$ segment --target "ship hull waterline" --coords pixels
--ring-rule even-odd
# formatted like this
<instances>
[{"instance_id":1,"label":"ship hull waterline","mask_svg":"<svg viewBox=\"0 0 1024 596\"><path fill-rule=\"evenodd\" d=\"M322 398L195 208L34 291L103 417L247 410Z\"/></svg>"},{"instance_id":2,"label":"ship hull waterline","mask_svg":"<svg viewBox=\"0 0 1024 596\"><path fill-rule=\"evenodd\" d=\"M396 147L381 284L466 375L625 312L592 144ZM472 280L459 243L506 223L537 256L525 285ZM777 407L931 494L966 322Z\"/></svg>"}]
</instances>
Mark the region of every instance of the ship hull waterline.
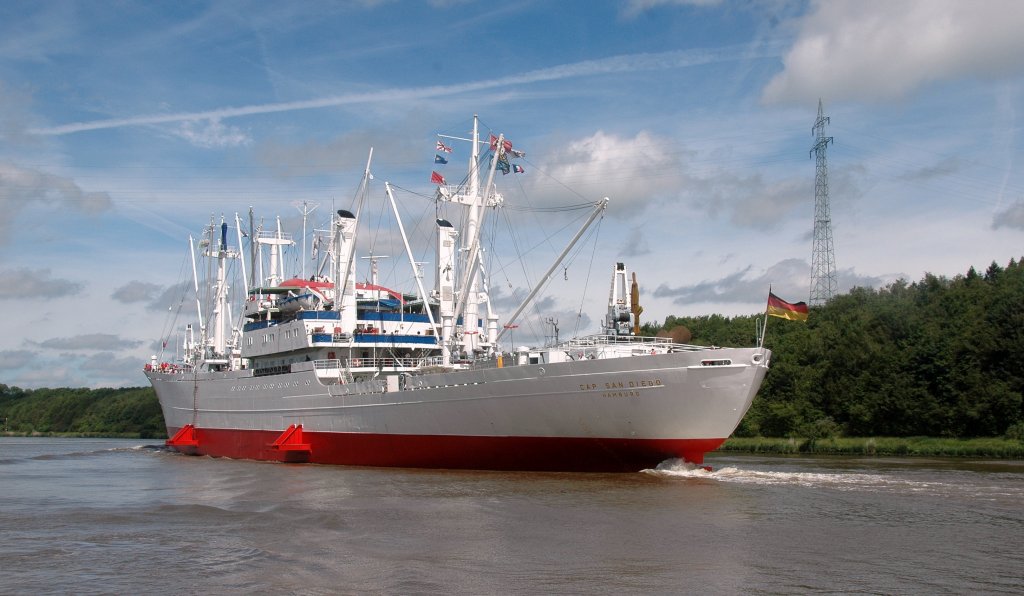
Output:
<instances>
[{"instance_id":1,"label":"ship hull waterline","mask_svg":"<svg viewBox=\"0 0 1024 596\"><path fill-rule=\"evenodd\" d=\"M189 427L193 441L172 447L184 453L240 459L363 466L497 470L568 471L637 471L676 457L698 465L731 434L749 408L766 371L770 351L751 348L728 348L714 351L451 372L410 377L399 391L383 382L324 385L313 370L256 378L248 372L167 374L153 371L149 376L161 404L170 437ZM288 430L299 427L302 446L277 445ZM703 366L710 354L731 366Z\"/></svg>"},{"instance_id":2,"label":"ship hull waterline","mask_svg":"<svg viewBox=\"0 0 1024 596\"><path fill-rule=\"evenodd\" d=\"M726 439L647 439L556 437L414 436L406 435L345 433L303 433L304 441L310 445L309 451L287 451L273 448L273 441L282 433L278 431L249 431L218 429L196 429L197 447L171 447L186 454L288 463L309 463L352 466L513 471L633 472L654 467L660 462L675 458L698 464L702 463L704 454L719 447Z\"/></svg>"}]
</instances>

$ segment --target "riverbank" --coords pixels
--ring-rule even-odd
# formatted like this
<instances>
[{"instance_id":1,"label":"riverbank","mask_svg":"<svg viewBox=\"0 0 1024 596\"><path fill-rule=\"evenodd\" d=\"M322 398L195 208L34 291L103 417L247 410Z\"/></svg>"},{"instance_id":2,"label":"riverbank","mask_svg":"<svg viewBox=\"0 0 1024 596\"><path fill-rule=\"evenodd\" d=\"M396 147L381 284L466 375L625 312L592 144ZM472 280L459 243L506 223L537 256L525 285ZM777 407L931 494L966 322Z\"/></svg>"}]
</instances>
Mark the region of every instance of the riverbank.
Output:
<instances>
[{"instance_id":1,"label":"riverbank","mask_svg":"<svg viewBox=\"0 0 1024 596\"><path fill-rule=\"evenodd\" d=\"M727 440L718 451L739 453L841 455L956 457L1012 459L1024 459L1024 441L1004 438L984 438L956 439L929 437L851 437L812 439L755 437L750 438L733 437Z\"/></svg>"},{"instance_id":2,"label":"riverbank","mask_svg":"<svg viewBox=\"0 0 1024 596\"><path fill-rule=\"evenodd\" d=\"M35 431L31 432L9 431L0 431L0 437L30 437L53 438L85 438L108 439L139 439L146 440L163 441L167 439L166 435L158 437L148 433L84 432L43 432Z\"/></svg>"}]
</instances>

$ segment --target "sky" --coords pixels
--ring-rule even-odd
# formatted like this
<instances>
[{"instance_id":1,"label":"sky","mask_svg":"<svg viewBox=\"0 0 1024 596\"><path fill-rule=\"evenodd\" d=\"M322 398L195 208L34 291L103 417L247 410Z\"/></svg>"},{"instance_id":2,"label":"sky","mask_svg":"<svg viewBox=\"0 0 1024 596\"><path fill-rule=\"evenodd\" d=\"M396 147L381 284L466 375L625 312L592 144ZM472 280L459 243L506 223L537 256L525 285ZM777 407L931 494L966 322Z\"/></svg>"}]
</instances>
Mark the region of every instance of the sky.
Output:
<instances>
[{"instance_id":1,"label":"sky","mask_svg":"<svg viewBox=\"0 0 1024 596\"><path fill-rule=\"evenodd\" d=\"M670 316L745 315L763 312L768 289L792 303L809 298L815 197L814 125L820 100L829 119L828 176L838 291L920 280L926 273L952 277L1024 256L1024 182L1018 114L1024 106L1024 4L1017 1L873 0L718 2L714 0L536 1L501 3L454 0L305 2L118 2L9 0L0 4L0 309L0 383L24 388L141 386L143 363L191 318L189 239L210 222L255 212L267 226L280 225L306 245L335 209L350 208L372 146L372 176L357 256L380 255L381 283L410 290L411 271L385 197L384 182L390 182L415 253L432 285L430 236L435 216L458 217L452 207L434 205L431 170L457 182L465 172L468 147L463 141L478 113L483 133L503 134L524 152L523 173L496 177L504 207L489 212L486 238L492 299L499 312L510 313L582 223L587 211L557 209L610 197L609 207L551 279L512 342L544 334L540 320L558 319L561 336L597 331L606 307L613 263L621 261L638 274L645 322ZM447 166L433 163L439 137L454 145ZM305 269L298 244L287 261L296 274ZM359 258L359 280L368 277L368 259ZM302 239L302 206L312 210Z\"/></svg>"}]
</instances>

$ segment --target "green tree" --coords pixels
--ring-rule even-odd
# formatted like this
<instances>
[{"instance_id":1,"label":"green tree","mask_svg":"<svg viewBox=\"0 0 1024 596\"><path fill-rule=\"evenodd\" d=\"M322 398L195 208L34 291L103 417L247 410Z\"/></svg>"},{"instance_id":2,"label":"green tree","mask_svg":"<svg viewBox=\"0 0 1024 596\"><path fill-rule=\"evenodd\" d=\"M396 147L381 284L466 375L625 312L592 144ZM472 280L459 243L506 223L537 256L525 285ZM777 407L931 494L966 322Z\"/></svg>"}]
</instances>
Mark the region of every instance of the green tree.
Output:
<instances>
[{"instance_id":1,"label":"green tree","mask_svg":"<svg viewBox=\"0 0 1024 596\"><path fill-rule=\"evenodd\" d=\"M957 437L1000 436L1024 420L1024 269L1019 260L1013 260L1004 268L993 262L981 277L974 268L953 279L927 274L915 284L899 280L879 289L855 288L811 310L807 324L771 319L765 343L773 352L769 373L737 434L775 436L822 436L837 432L858 436L906 436L923 435ZM705 345L752 345L754 317L726 317L714 315L697 317L671 316L660 326L651 322L642 329L649 335L681 324L693 332L692 344Z\"/></svg>"}]
</instances>

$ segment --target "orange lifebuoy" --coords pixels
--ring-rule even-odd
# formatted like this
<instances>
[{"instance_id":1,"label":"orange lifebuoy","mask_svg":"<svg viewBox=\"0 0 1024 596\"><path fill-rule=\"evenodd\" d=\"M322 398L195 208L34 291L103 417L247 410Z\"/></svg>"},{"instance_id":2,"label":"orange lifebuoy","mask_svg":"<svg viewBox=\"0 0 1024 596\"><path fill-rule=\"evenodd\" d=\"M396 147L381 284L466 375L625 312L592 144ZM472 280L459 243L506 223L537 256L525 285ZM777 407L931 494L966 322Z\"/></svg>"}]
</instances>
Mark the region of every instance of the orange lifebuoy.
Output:
<instances>
[{"instance_id":1,"label":"orange lifebuoy","mask_svg":"<svg viewBox=\"0 0 1024 596\"><path fill-rule=\"evenodd\" d=\"M359 359L353 359L352 362L352 366L355 367L360 367L361 365L361 360Z\"/></svg>"}]
</instances>

